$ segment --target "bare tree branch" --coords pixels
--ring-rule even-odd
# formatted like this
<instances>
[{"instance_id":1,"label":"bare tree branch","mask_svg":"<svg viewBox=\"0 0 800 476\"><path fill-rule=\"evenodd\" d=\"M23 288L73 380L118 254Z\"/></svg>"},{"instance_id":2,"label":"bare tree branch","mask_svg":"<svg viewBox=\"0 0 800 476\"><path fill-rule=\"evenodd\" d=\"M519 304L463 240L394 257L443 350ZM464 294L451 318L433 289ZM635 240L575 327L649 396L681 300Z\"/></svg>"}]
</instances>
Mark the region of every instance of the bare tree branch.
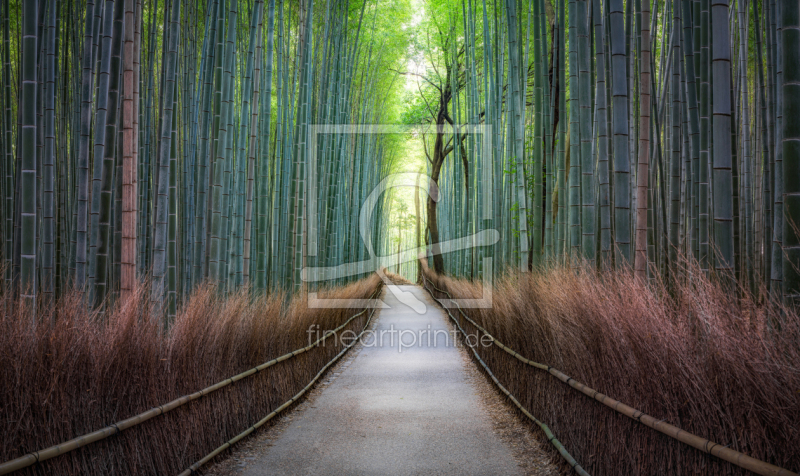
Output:
<instances>
[{"instance_id":1,"label":"bare tree branch","mask_svg":"<svg viewBox=\"0 0 800 476\"><path fill-rule=\"evenodd\" d=\"M423 145L426 157L428 161L432 166L433 164L433 162L429 154L428 148L427 145L427 140L426 142L425 137L423 134L422 139Z\"/></svg>"},{"instance_id":2,"label":"bare tree branch","mask_svg":"<svg viewBox=\"0 0 800 476\"><path fill-rule=\"evenodd\" d=\"M422 97L426 104L426 106L429 112L434 119L436 116L435 112L434 112L429 103L429 102L421 90L421 89L418 82L417 85L421 97Z\"/></svg>"},{"instance_id":3,"label":"bare tree branch","mask_svg":"<svg viewBox=\"0 0 800 476\"><path fill-rule=\"evenodd\" d=\"M438 90L441 91L441 88L425 76L417 73L411 72L405 72L396 70L389 68L389 71L392 71L402 75L411 75L419 77L423 79Z\"/></svg>"},{"instance_id":4,"label":"bare tree branch","mask_svg":"<svg viewBox=\"0 0 800 476\"><path fill-rule=\"evenodd\" d=\"M449 145L444 149L443 153L443 157L445 157L450 154L449 153L453 151L454 147L454 145ZM464 133L466 134L458 134L460 135L459 142L459 146L464 140L468 134ZM452 142L452 137L451 140ZM449 140L448 143L450 142Z\"/></svg>"}]
</instances>

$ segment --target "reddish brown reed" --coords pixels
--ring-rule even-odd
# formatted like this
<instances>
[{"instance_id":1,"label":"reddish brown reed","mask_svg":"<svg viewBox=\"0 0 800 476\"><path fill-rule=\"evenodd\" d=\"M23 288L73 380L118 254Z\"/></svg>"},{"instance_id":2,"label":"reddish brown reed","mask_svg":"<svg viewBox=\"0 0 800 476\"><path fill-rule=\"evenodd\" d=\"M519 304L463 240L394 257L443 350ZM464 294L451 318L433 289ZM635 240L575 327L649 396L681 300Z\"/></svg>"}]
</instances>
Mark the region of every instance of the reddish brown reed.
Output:
<instances>
[{"instance_id":1,"label":"reddish brown reed","mask_svg":"<svg viewBox=\"0 0 800 476\"><path fill-rule=\"evenodd\" d=\"M502 342L526 357L559 369L575 379L626 404L697 435L792 471L800 471L800 319L795 311L782 309L780 318L767 318L767 311L746 294L741 300L706 278L697 277L672 284L669 293L664 283L643 284L627 272L586 273L559 268L522 275L510 273L494 284L492 309L465 309L469 316ZM592 475L649 474L747 474L744 470L663 435L591 399L543 371L525 365L493 345L476 349L492 370L521 403L548 426L583 467ZM425 266L427 275L434 284L458 297L474 298L482 296L481 285L436 275ZM477 331L464 320L467 333Z\"/></svg>"},{"instance_id":2,"label":"reddish brown reed","mask_svg":"<svg viewBox=\"0 0 800 476\"><path fill-rule=\"evenodd\" d=\"M245 290L222 298L209 286L198 289L180 310L173 325L165 332L147 307L149 292L143 286L129 303L103 314L86 312L76 292L51 306L38 309L39 322L34 324L19 302L6 298L0 301L0 461L6 461L98 429L217 382L310 343L307 329L318 324L321 334L338 326L357 311L352 309L309 309L303 296L296 297L285 307L281 296L252 298ZM342 347L331 338L325 344L112 437L26 469L18 474L76 475L173 474L178 473L285 402L301 389ZM374 275L354 284L322 293L335 298L367 298L381 281ZM361 330L369 314L365 313L348 324L348 329Z\"/></svg>"},{"instance_id":3,"label":"reddish brown reed","mask_svg":"<svg viewBox=\"0 0 800 476\"><path fill-rule=\"evenodd\" d=\"M389 279L392 284L399 285L414 285L408 279L401 275L392 272L385 268L383 268L383 272L385 276Z\"/></svg>"}]
</instances>

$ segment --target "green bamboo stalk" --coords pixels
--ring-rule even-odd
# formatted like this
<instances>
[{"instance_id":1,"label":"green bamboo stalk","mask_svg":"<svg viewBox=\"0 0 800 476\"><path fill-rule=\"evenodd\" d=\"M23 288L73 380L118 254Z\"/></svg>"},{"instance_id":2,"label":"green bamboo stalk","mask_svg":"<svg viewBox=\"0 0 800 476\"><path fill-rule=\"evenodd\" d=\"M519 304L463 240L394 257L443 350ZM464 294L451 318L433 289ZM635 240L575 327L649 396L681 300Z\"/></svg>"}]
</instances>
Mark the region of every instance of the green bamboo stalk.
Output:
<instances>
[{"instance_id":1,"label":"green bamboo stalk","mask_svg":"<svg viewBox=\"0 0 800 476\"><path fill-rule=\"evenodd\" d=\"M800 202L800 184L797 178L800 171L800 123L796 119L800 106L800 59L797 53L800 49L800 5L789 0L780 0L781 37L780 41L783 70L782 87L782 136L783 196L784 219L783 224L783 280L785 301L792 304L800 303L800 272L797 267L800 262Z\"/></svg>"},{"instance_id":2,"label":"green bamboo stalk","mask_svg":"<svg viewBox=\"0 0 800 476\"><path fill-rule=\"evenodd\" d=\"M210 139L214 133L210 128L213 117L212 110L212 95L214 91L214 86L216 59L221 55L216 55L218 38L217 31L220 4L219 0L215 0L209 4L209 31L205 38L205 50L203 58L202 94L197 95L200 101L201 118L199 128L199 141L197 153L197 173L197 199L195 205L194 263L193 267L194 285L199 284L207 275L206 259L208 242L207 237L208 223L206 219L209 210L208 201L209 170L213 162L213 156L210 151L211 143Z\"/></svg>"},{"instance_id":3,"label":"green bamboo stalk","mask_svg":"<svg viewBox=\"0 0 800 476\"><path fill-rule=\"evenodd\" d=\"M591 52L589 42L590 33L588 12L589 6L588 0L578 0L576 4L578 80L578 94L580 133L580 160L580 171L581 177L580 181L581 233L581 256L590 268L595 266L596 248L595 180L594 173L595 166L592 151L593 134L592 129L592 102L590 85L592 81L590 69L591 59Z\"/></svg>"},{"instance_id":4,"label":"green bamboo stalk","mask_svg":"<svg viewBox=\"0 0 800 476\"><path fill-rule=\"evenodd\" d=\"M263 2L257 2L258 11L257 32L253 73L254 77L252 106L251 129L249 133L248 158L248 172L247 203L245 211L245 226L243 268L245 282L249 282L252 267L251 258L251 253L253 249L251 242L254 193L255 193L257 143L259 131L260 93L263 35ZM259 229L256 229L256 240L258 240ZM268 94L266 102L271 102L271 98ZM264 289L264 285L260 289Z\"/></svg>"},{"instance_id":5,"label":"green bamboo stalk","mask_svg":"<svg viewBox=\"0 0 800 476\"><path fill-rule=\"evenodd\" d=\"M713 167L714 233L714 244L719 253L716 262L716 271L720 278L730 282L734 282L733 197L733 190L731 136L731 113L730 90L727 86L730 82L730 46L728 26L729 9L727 0L713 0L711 11L713 53L712 58L713 80L716 85L713 94Z\"/></svg>"},{"instance_id":6,"label":"green bamboo stalk","mask_svg":"<svg viewBox=\"0 0 800 476\"><path fill-rule=\"evenodd\" d=\"M225 146L228 139L229 117L232 113L230 104L234 59L234 47L238 12L235 1L231 7L227 34L225 54L226 65L225 72L222 76L222 89L220 99L225 98L220 105L220 118L215 120L219 125L217 137L216 156L214 167L214 185L212 197L212 218L211 223L212 235L210 245L209 276L224 287L226 283L227 271L225 257L225 243L222 241L227 239L223 213L227 215L228 203L225 199L229 181L226 175L230 160L229 153L231 149Z\"/></svg>"},{"instance_id":7,"label":"green bamboo stalk","mask_svg":"<svg viewBox=\"0 0 800 476\"><path fill-rule=\"evenodd\" d=\"M700 114L698 100L698 89L697 84L699 76L696 66L699 61L699 34L696 35L699 27L699 22L686 20L683 27L684 75L686 79L686 92L689 136L691 148L691 179L692 183L691 224L691 252L693 257L699 260L699 216L700 150L701 146L700 133ZM682 0L682 11L689 12L689 0ZM694 5L697 14L694 18L699 18L699 5ZM688 45L692 45L691 49Z\"/></svg>"},{"instance_id":8,"label":"green bamboo stalk","mask_svg":"<svg viewBox=\"0 0 800 476\"><path fill-rule=\"evenodd\" d=\"M20 204L20 296L33 321L36 322L37 283L36 278L36 235L37 213L36 205L37 187L36 137L37 57L38 50L37 41L38 2L24 2L22 20L22 49L20 105L20 180L19 184Z\"/></svg>"},{"instance_id":9,"label":"green bamboo stalk","mask_svg":"<svg viewBox=\"0 0 800 476\"><path fill-rule=\"evenodd\" d=\"M108 59L108 74L104 76L104 68L99 78L101 85L101 94L105 82L107 82L107 112L105 120L102 155L98 154L98 143L95 144L95 172L100 171L99 180L95 179L93 186L92 208L97 207L97 217L93 216L92 228L97 227L97 235L91 238L97 242L94 248L94 291L95 305L99 305L106 296L108 289L108 271L109 267L108 256L111 243L110 231L111 223L112 185L115 180L114 176L117 147L117 134L118 104L120 77L120 58L122 41L123 13L123 1L106 6L106 20L112 19L110 31L104 31L105 36L103 46L104 60ZM101 100L98 104L99 112Z\"/></svg>"},{"instance_id":10,"label":"green bamboo stalk","mask_svg":"<svg viewBox=\"0 0 800 476\"><path fill-rule=\"evenodd\" d=\"M516 11L517 5L515 0L506 0L506 12L508 31L509 65L509 85L511 102L508 108L510 127L513 132L513 159L516 164L515 191L518 218L519 222L518 267L523 270L527 269L529 248L527 226L527 200L524 174L523 169L524 154L523 145L524 137L522 117L522 111L524 107L524 99L521 92L520 81L521 70L519 54L519 48L517 42L517 15ZM541 248L541 242L539 241L539 252Z\"/></svg>"},{"instance_id":11,"label":"green bamboo stalk","mask_svg":"<svg viewBox=\"0 0 800 476\"><path fill-rule=\"evenodd\" d=\"M11 86L10 74L11 70L10 55L9 15L9 0L4 0L3 5L3 20L2 24L3 34L3 50L2 55L3 69L2 73L3 89L3 129L2 133L3 139L3 158L4 174L2 178L4 187L3 204L3 224L4 228L3 245L3 254L5 270L4 275L5 286L10 289L13 277L13 239L14 219L13 206L14 176L14 163L12 145L12 119Z\"/></svg>"},{"instance_id":12,"label":"green bamboo stalk","mask_svg":"<svg viewBox=\"0 0 800 476\"><path fill-rule=\"evenodd\" d=\"M164 104L162 108L161 133L158 155L158 181L156 189L155 226L153 248L153 281L151 295L151 301L156 317L162 313L166 295L165 280L167 269L167 243L168 221L170 161L172 118L174 111L178 37L178 21L180 13L180 1L172 0L170 7L168 37L166 44L163 75L165 87L164 96Z\"/></svg>"},{"instance_id":13,"label":"green bamboo stalk","mask_svg":"<svg viewBox=\"0 0 800 476\"><path fill-rule=\"evenodd\" d=\"M651 112L650 95L651 90L650 51L651 44L650 37L650 13L649 0L643 0L641 8L641 19L639 23L641 37L640 64L639 134L639 149L637 179L637 194L635 256L635 275L640 279L646 279L648 270L647 241L648 183L650 172L650 116Z\"/></svg>"},{"instance_id":14,"label":"green bamboo stalk","mask_svg":"<svg viewBox=\"0 0 800 476\"><path fill-rule=\"evenodd\" d=\"M307 177L308 164L309 160L307 145L310 114L311 79L313 68L312 33L313 5L308 4L300 7L303 12L301 26L299 33L301 39L299 47L302 66L300 88L298 94L297 135L296 139L294 183L294 208L291 234L293 243L292 284L294 292L299 292L303 287L300 277L300 270L306 266L308 226L306 213Z\"/></svg>"},{"instance_id":15,"label":"green bamboo stalk","mask_svg":"<svg viewBox=\"0 0 800 476\"><path fill-rule=\"evenodd\" d=\"M623 4L621 0L611 0L609 10L611 34L613 114L614 186L616 266L621 267L632 264L630 241L630 158L628 132L629 128L628 119L628 83Z\"/></svg>"},{"instance_id":16,"label":"green bamboo stalk","mask_svg":"<svg viewBox=\"0 0 800 476\"><path fill-rule=\"evenodd\" d=\"M596 100L599 118L597 122L597 138L599 197L600 211L599 215L600 231L600 267L609 267L612 263L612 240L610 198L608 143L608 123L606 119L607 99L605 53L606 48L605 41L605 30L602 19L603 15L599 0L594 0L592 6L592 15L594 23L595 47L595 55L597 59Z\"/></svg>"},{"instance_id":17,"label":"green bamboo stalk","mask_svg":"<svg viewBox=\"0 0 800 476\"><path fill-rule=\"evenodd\" d=\"M581 241L582 237L581 226L581 184L580 129L580 100L578 43L577 31L579 20L569 22L569 88L570 92L569 121L569 132L567 138L569 145L567 156L569 163L569 235L568 256L574 263L581 255ZM576 0L569 0L569 19L578 19L578 14Z\"/></svg>"},{"instance_id":18,"label":"green bamboo stalk","mask_svg":"<svg viewBox=\"0 0 800 476\"><path fill-rule=\"evenodd\" d=\"M56 13L58 5L57 0L51 0L47 8L47 38L45 66L46 83L45 100L45 146L42 175L43 187L42 212L43 216L42 235L43 246L42 251L42 294L46 303L52 303L54 298L55 264L55 196L55 119L56 86L55 82L56 50Z\"/></svg>"},{"instance_id":19,"label":"green bamboo stalk","mask_svg":"<svg viewBox=\"0 0 800 476\"><path fill-rule=\"evenodd\" d=\"M677 273L677 262L680 243L679 237L682 223L681 214L685 198L682 194L681 181L681 166L683 162L681 155L682 145L679 141L681 133L681 113L682 106L681 67L680 63L682 53L680 37L682 30L682 14L680 1L675 1L673 8L673 41L670 46L672 58L672 80L670 88L672 103L670 112L672 121L671 128L670 183L669 187L670 199L670 219L668 236L669 250L668 259L670 276L674 279Z\"/></svg>"},{"instance_id":20,"label":"green bamboo stalk","mask_svg":"<svg viewBox=\"0 0 800 476\"><path fill-rule=\"evenodd\" d=\"M531 162L533 169L533 225L532 229L533 239L533 247L531 254L533 266L538 266L542 263L543 233L545 227L543 222L545 214L543 209L544 193L543 172L545 155L544 151L546 147L545 143L544 104L543 98L544 80L544 65L542 59L542 51L541 40L546 36L546 32L541 32L540 11L544 6L541 1L533 0L533 14L537 17L534 23L534 84L533 103L535 114L533 121L534 128L533 139L533 156ZM522 75L527 77L527 59L524 66L526 70ZM523 95L522 109L525 109L525 95ZM530 15L528 21L528 27L530 32Z\"/></svg>"},{"instance_id":21,"label":"green bamboo stalk","mask_svg":"<svg viewBox=\"0 0 800 476\"><path fill-rule=\"evenodd\" d=\"M565 8L566 0L561 0L559 4L557 34L557 57L554 62L558 72L558 149L557 153L558 161L558 175L557 182L558 194L557 207L558 239L557 254L563 256L568 254L567 225L567 201L568 195L567 191L566 148L567 133L566 88L566 67L565 54L566 50L565 35Z\"/></svg>"},{"instance_id":22,"label":"green bamboo stalk","mask_svg":"<svg viewBox=\"0 0 800 476\"><path fill-rule=\"evenodd\" d=\"M214 231L214 207L217 180L222 181L222 170L217 171L217 156L219 148L219 135L222 118L220 114L222 103L223 74L225 54L225 46L224 29L227 12L226 1L222 0L218 8L216 42L214 57L213 102L213 108L211 113L213 118L211 127L208 156L210 170L208 171L209 185L210 189L208 193L205 219L206 227L206 261L207 277L215 282L219 279L218 258L214 259L216 263L212 265L212 259L220 251L211 249L215 246ZM217 232L217 241L221 232L221 220L218 224L219 228ZM217 206L221 208L221 188Z\"/></svg>"},{"instance_id":23,"label":"green bamboo stalk","mask_svg":"<svg viewBox=\"0 0 800 476\"><path fill-rule=\"evenodd\" d=\"M698 229L699 253L699 263L702 270L707 274L712 256L710 256L709 229L709 203L710 199L709 180L709 173L710 165L709 156L711 144L710 134L711 130L710 116L711 111L710 62L710 27L709 0L701 0L699 23L700 23L700 100L699 104L700 124L700 130L699 193L698 198L699 202Z\"/></svg>"},{"instance_id":24,"label":"green bamboo stalk","mask_svg":"<svg viewBox=\"0 0 800 476\"><path fill-rule=\"evenodd\" d=\"M91 123L91 115L93 106L94 50L92 42L93 38L99 35L99 18L103 3L103 0L98 0L96 4L91 0L87 0L86 9L85 31L82 58L83 68L82 72L81 93L80 130L78 157L77 162L77 203L75 258L75 287L83 293L87 275L88 227L89 173L89 147Z\"/></svg>"},{"instance_id":25,"label":"green bamboo stalk","mask_svg":"<svg viewBox=\"0 0 800 476\"><path fill-rule=\"evenodd\" d=\"M236 243L237 267L237 285L249 281L252 210L252 203L254 190L255 148L255 137L250 133L256 134L258 122L258 88L257 84L259 77L253 82L254 66L256 59L256 45L260 44L262 20L262 2L255 3L251 16L250 35L246 59L245 76L242 85L242 98L243 102L240 114L241 119L238 140L237 162L239 169L240 192L246 190L246 198L244 193L240 193L237 198L237 208L239 216L238 228L243 238ZM245 153L245 143L247 148Z\"/></svg>"},{"instance_id":26,"label":"green bamboo stalk","mask_svg":"<svg viewBox=\"0 0 800 476\"><path fill-rule=\"evenodd\" d=\"M777 100L775 127L775 178L774 182L775 192L773 231L773 240L771 262L771 272L770 297L775 304L783 301L783 250L784 228L784 202L783 151L782 143L783 139L783 124L784 118L781 104L783 103L783 60L782 50L783 46L780 41L776 41L777 60L776 65L776 102ZM775 10L780 10L784 7L780 2ZM737 272L739 270L737 261ZM776 11L776 15L781 15ZM781 27L781 37L783 32Z\"/></svg>"},{"instance_id":27,"label":"green bamboo stalk","mask_svg":"<svg viewBox=\"0 0 800 476\"><path fill-rule=\"evenodd\" d=\"M173 87L173 109L172 113L169 140L168 195L167 240L166 259L167 263L166 278L166 317L168 323L173 322L176 314L178 297L177 292L178 288L177 263L178 250L177 246L178 224L177 220L178 208L177 184L178 180L178 166L177 162L179 137L177 129L178 125L178 90L177 78L180 74L179 67L176 67L175 80L172 85L166 84L166 88ZM171 23L178 24L179 16L170 18ZM173 29L173 34L178 35L178 26Z\"/></svg>"}]
</instances>

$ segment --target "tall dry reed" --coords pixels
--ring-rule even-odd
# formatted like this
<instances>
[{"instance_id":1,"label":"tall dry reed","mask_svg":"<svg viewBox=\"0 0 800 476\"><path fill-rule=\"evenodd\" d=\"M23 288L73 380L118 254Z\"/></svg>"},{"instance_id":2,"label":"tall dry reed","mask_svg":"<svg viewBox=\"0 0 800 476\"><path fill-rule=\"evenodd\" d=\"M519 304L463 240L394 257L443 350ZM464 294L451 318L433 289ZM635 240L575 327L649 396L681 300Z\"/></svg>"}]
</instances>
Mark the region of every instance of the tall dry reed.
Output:
<instances>
[{"instance_id":1,"label":"tall dry reed","mask_svg":"<svg viewBox=\"0 0 800 476\"><path fill-rule=\"evenodd\" d=\"M746 296L741 300L703 277L672 284L668 293L665 283L643 284L628 273L577 273L569 269L557 268L535 273L509 274L494 283L492 309L465 309L466 313L498 339L527 358L550 365L598 391L682 429L770 463L795 471L800 470L800 320L795 312L783 310L783 316L767 319L765 309ZM643 474L708 475L748 474L744 470L672 439L606 407L541 370L527 366L495 346L476 348L497 377L526 408L548 425L568 450L591 475ZM483 294L479 284L436 275L425 266L426 277L455 297L478 298ZM475 328L462 318L466 332L477 333Z\"/></svg>"},{"instance_id":2,"label":"tall dry reed","mask_svg":"<svg viewBox=\"0 0 800 476\"><path fill-rule=\"evenodd\" d=\"M34 325L28 313L9 298L0 302L0 461L5 461L101 428L210 385L310 343L307 329L318 324L321 332L338 327L358 309L308 309L305 298L297 297L286 304L281 296L252 298L245 291L222 298L209 287L202 287L186 302L167 331L147 312L148 290L140 288L131 304L103 314L85 312L76 292L50 307L38 310L39 322ZM18 474L66 475L176 474L259 420L300 391L328 361L341 350L342 344L329 338L324 345L286 361L112 437L26 469ZM330 298L369 298L381 281L374 275L345 287L324 292ZM346 327L355 331L362 329L370 313L364 313Z\"/></svg>"}]
</instances>

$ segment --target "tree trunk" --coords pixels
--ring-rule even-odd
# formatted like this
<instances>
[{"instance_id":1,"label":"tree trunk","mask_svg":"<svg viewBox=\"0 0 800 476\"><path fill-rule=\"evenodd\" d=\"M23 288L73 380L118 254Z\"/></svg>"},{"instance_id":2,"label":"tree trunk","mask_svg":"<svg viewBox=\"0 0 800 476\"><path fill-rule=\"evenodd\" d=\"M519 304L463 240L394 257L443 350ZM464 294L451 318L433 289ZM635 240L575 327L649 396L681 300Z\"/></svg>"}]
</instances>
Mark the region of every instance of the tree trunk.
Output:
<instances>
[{"instance_id":1,"label":"tree trunk","mask_svg":"<svg viewBox=\"0 0 800 476\"><path fill-rule=\"evenodd\" d=\"M430 194L427 199L427 209L428 229L430 233L430 248L433 255L433 268L435 272L440 274L444 273L444 267L443 258L440 251L439 236L436 207L437 203Z\"/></svg>"},{"instance_id":2,"label":"tree trunk","mask_svg":"<svg viewBox=\"0 0 800 476\"><path fill-rule=\"evenodd\" d=\"M416 247L418 251L421 246L420 238L421 232L421 215L419 194L420 190L419 184L422 174L419 174L417 178L414 194L415 206L415 225ZM422 274L421 264L419 260L417 260L417 283L421 283L421 272Z\"/></svg>"}]
</instances>

